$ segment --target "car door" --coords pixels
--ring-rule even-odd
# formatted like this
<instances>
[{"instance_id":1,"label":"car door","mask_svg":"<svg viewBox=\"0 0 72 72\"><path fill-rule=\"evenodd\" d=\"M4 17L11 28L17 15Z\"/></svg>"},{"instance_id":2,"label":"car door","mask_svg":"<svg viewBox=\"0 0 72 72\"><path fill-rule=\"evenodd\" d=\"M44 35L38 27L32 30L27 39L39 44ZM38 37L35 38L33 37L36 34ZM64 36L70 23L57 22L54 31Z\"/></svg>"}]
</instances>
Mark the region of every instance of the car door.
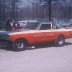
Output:
<instances>
[{"instance_id":1,"label":"car door","mask_svg":"<svg viewBox=\"0 0 72 72\"><path fill-rule=\"evenodd\" d=\"M40 43L51 41L53 40L53 33L51 28L51 24L42 24L37 32L37 33L34 34L34 38L35 42Z\"/></svg>"}]
</instances>

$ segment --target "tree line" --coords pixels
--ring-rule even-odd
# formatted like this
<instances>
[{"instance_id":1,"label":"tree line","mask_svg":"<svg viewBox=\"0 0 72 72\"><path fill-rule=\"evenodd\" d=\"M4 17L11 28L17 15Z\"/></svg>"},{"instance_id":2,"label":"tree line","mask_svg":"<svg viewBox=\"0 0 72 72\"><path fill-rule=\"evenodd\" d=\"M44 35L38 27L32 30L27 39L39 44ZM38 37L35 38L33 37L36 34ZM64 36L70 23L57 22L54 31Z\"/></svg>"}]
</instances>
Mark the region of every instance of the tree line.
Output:
<instances>
[{"instance_id":1,"label":"tree line","mask_svg":"<svg viewBox=\"0 0 72 72\"><path fill-rule=\"evenodd\" d=\"M28 5L21 7L22 4L20 3L23 1L19 0L0 0L0 21L5 21L10 18L13 18L15 20L19 20L30 19L45 20L49 20L49 21L53 19L51 18L62 19L71 19L72 17L72 0L34 0L34 1L29 3Z\"/></svg>"},{"instance_id":2,"label":"tree line","mask_svg":"<svg viewBox=\"0 0 72 72\"><path fill-rule=\"evenodd\" d=\"M20 0L0 0L0 21L5 21L10 18L13 18L15 20L18 15L17 16L19 8L18 4L20 3Z\"/></svg>"}]
</instances>

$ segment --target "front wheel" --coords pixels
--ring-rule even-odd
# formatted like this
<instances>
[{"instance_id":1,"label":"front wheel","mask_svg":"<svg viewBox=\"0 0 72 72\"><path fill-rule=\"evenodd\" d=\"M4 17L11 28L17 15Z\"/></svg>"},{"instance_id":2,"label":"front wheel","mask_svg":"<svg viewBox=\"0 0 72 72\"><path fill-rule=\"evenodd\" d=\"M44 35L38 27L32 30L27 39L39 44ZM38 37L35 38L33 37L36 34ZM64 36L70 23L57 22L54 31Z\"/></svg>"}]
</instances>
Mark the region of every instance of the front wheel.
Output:
<instances>
[{"instance_id":1,"label":"front wheel","mask_svg":"<svg viewBox=\"0 0 72 72\"><path fill-rule=\"evenodd\" d=\"M56 42L56 46L63 46L65 43L65 38L63 36L59 36L56 41L55 44Z\"/></svg>"},{"instance_id":2,"label":"front wheel","mask_svg":"<svg viewBox=\"0 0 72 72\"><path fill-rule=\"evenodd\" d=\"M13 47L15 50L19 50L20 51L25 50L27 45L25 41L20 39L18 40L17 40L13 43Z\"/></svg>"}]
</instances>

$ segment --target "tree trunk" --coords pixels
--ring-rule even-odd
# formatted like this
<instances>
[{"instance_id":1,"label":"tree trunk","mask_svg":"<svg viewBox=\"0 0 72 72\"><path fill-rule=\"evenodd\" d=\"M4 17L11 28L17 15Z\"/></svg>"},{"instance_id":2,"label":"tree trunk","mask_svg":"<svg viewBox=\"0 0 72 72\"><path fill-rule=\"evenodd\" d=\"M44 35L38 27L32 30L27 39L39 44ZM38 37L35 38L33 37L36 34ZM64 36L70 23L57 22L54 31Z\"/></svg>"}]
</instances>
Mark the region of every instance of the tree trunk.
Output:
<instances>
[{"instance_id":1,"label":"tree trunk","mask_svg":"<svg viewBox=\"0 0 72 72\"><path fill-rule=\"evenodd\" d=\"M53 0L49 0L48 5L49 3L49 21L51 21L51 12L52 14L51 9L51 1Z\"/></svg>"},{"instance_id":2,"label":"tree trunk","mask_svg":"<svg viewBox=\"0 0 72 72\"><path fill-rule=\"evenodd\" d=\"M15 21L15 0L13 0L12 3L12 17Z\"/></svg>"},{"instance_id":3,"label":"tree trunk","mask_svg":"<svg viewBox=\"0 0 72 72\"><path fill-rule=\"evenodd\" d=\"M0 20L2 20L2 0L0 0Z\"/></svg>"},{"instance_id":4,"label":"tree trunk","mask_svg":"<svg viewBox=\"0 0 72 72\"><path fill-rule=\"evenodd\" d=\"M71 17L71 7L69 7L69 20Z\"/></svg>"}]
</instances>

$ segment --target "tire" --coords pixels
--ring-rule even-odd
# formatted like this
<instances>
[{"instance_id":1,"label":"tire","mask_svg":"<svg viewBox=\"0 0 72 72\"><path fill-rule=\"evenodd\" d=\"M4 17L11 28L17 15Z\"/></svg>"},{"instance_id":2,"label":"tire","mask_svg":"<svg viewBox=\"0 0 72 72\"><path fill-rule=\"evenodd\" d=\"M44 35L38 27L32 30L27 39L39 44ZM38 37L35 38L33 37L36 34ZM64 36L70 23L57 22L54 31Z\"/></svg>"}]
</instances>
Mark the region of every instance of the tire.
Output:
<instances>
[{"instance_id":1,"label":"tire","mask_svg":"<svg viewBox=\"0 0 72 72\"><path fill-rule=\"evenodd\" d=\"M21 39L17 40L13 43L13 49L16 50L20 51L25 50L27 45L25 41Z\"/></svg>"},{"instance_id":2,"label":"tire","mask_svg":"<svg viewBox=\"0 0 72 72\"><path fill-rule=\"evenodd\" d=\"M55 44L57 44L55 45L59 47L64 45L65 44L65 40L64 36L59 36L56 41Z\"/></svg>"}]
</instances>

